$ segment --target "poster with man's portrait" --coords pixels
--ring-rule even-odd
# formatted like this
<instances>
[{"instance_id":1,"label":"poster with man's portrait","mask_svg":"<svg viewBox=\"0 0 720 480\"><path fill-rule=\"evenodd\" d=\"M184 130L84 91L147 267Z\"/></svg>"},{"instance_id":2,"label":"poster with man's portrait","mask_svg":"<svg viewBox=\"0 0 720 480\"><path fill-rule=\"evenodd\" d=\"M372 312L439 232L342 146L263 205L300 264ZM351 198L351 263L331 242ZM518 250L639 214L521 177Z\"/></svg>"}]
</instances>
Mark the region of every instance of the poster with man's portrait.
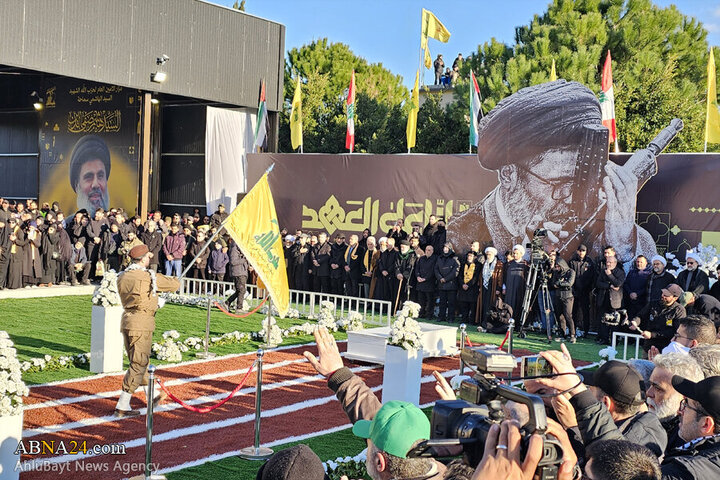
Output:
<instances>
[{"instance_id":1,"label":"poster with man's portrait","mask_svg":"<svg viewBox=\"0 0 720 480\"><path fill-rule=\"evenodd\" d=\"M112 207L121 207L132 214L136 210L137 200L139 136L139 96L136 90L75 79L60 77L50 81L45 91L45 108L42 113L39 137L40 154L39 185L40 202L59 202L61 209L68 215L84 208L91 216L99 208L106 210Z\"/></svg>"}]
</instances>

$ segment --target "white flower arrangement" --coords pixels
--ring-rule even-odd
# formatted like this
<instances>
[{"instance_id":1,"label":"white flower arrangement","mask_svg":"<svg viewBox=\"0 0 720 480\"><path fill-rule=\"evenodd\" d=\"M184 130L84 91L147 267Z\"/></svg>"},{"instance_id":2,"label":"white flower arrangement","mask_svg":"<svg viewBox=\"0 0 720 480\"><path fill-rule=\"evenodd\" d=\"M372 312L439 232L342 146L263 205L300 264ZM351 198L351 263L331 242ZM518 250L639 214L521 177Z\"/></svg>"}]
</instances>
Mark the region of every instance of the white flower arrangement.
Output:
<instances>
[{"instance_id":1,"label":"white flower arrangement","mask_svg":"<svg viewBox=\"0 0 720 480\"><path fill-rule=\"evenodd\" d=\"M615 359L618 351L611 346L609 346L602 349L598 352L599 357L601 358L603 363Z\"/></svg>"},{"instance_id":2,"label":"white flower arrangement","mask_svg":"<svg viewBox=\"0 0 720 480\"><path fill-rule=\"evenodd\" d=\"M339 330L348 331L359 331L365 328L363 323L364 317L359 312L351 311L347 313L347 317L339 319L336 324Z\"/></svg>"},{"instance_id":3,"label":"white flower arrangement","mask_svg":"<svg viewBox=\"0 0 720 480\"><path fill-rule=\"evenodd\" d=\"M105 307L120 306L121 304L117 286L117 280L118 274L113 270L109 270L104 274L100 285L96 289L92 298L92 304Z\"/></svg>"},{"instance_id":4,"label":"white flower arrangement","mask_svg":"<svg viewBox=\"0 0 720 480\"><path fill-rule=\"evenodd\" d=\"M300 313L297 309L290 307L286 313L285 318L296 319L300 318ZM279 312L274 304L272 305L271 314L273 316L279 316ZM260 313L267 315L268 309L269 307L265 306L260 309ZM246 310L250 310L249 304Z\"/></svg>"},{"instance_id":5,"label":"white flower arrangement","mask_svg":"<svg viewBox=\"0 0 720 480\"><path fill-rule=\"evenodd\" d=\"M414 319L400 316L395 320L391 326L390 335L388 339L388 344L398 346L406 350L418 350L422 348L422 334L420 324Z\"/></svg>"},{"instance_id":6,"label":"white flower arrangement","mask_svg":"<svg viewBox=\"0 0 720 480\"><path fill-rule=\"evenodd\" d=\"M208 299L205 297L198 297L186 295L171 293L162 293L158 296L166 301L166 302L179 305L192 306L198 306L203 308L207 308Z\"/></svg>"},{"instance_id":7,"label":"white flower arrangement","mask_svg":"<svg viewBox=\"0 0 720 480\"><path fill-rule=\"evenodd\" d=\"M397 317L403 317L415 319L419 317L419 313L421 309L420 305L414 302L410 301L405 301L402 306L402 309L398 312Z\"/></svg>"},{"instance_id":8,"label":"white flower arrangement","mask_svg":"<svg viewBox=\"0 0 720 480\"><path fill-rule=\"evenodd\" d=\"M182 353L181 346L187 349L188 347L181 343L176 343L172 338L164 337L163 341L159 343L153 343L152 348L152 355L159 360L171 362L180 362L182 359Z\"/></svg>"},{"instance_id":9,"label":"white flower arrangement","mask_svg":"<svg viewBox=\"0 0 720 480\"><path fill-rule=\"evenodd\" d=\"M318 315L317 322L318 327L325 327L328 331L333 332L338 331L338 326L336 321L335 312L335 305L328 301L324 301L320 303L320 310Z\"/></svg>"},{"instance_id":10,"label":"white flower arrangement","mask_svg":"<svg viewBox=\"0 0 720 480\"><path fill-rule=\"evenodd\" d=\"M256 334L258 338L260 338L265 342L272 345L278 345L282 343L283 339L283 333L273 317L265 318L262 322L262 329ZM270 329L269 340L267 337L268 320L270 323Z\"/></svg>"},{"instance_id":11,"label":"white flower arrangement","mask_svg":"<svg viewBox=\"0 0 720 480\"><path fill-rule=\"evenodd\" d=\"M367 472L365 463L367 458L367 448L359 454L353 457L348 456L344 457L339 457L334 460L329 460L323 463L323 467L325 471L332 480L339 480L343 476L350 478L365 478Z\"/></svg>"},{"instance_id":12,"label":"white flower arrangement","mask_svg":"<svg viewBox=\"0 0 720 480\"><path fill-rule=\"evenodd\" d=\"M22 379L21 365L17 358L17 352L12 341L6 331L0 331L0 417L18 415L22 413L23 403L22 397L29 395L29 390Z\"/></svg>"},{"instance_id":13,"label":"white flower arrangement","mask_svg":"<svg viewBox=\"0 0 720 480\"><path fill-rule=\"evenodd\" d=\"M23 361L20 365L22 372L34 373L47 370L54 371L72 367L76 367L83 368L89 364L90 357L90 353L83 353L75 355L66 355L54 357L49 355L45 355L41 358L32 358L27 361Z\"/></svg>"}]
</instances>

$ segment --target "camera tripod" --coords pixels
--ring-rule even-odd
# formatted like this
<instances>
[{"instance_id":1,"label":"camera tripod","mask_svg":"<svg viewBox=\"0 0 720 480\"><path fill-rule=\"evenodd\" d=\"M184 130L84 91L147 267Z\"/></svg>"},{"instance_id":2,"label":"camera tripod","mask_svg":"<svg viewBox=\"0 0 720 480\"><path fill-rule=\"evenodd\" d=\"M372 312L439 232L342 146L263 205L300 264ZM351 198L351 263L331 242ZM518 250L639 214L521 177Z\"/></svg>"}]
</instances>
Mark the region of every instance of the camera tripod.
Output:
<instances>
[{"instance_id":1,"label":"camera tripod","mask_svg":"<svg viewBox=\"0 0 720 480\"><path fill-rule=\"evenodd\" d=\"M547 283L547 278L545 270L540 262L531 261L530 267L526 281L525 290L521 309L520 326L518 332L518 338L526 338L525 328L528 316L535 301L542 294L543 306L545 308L546 330L548 339L552 339L552 328L550 318L555 318L554 308ZM540 285L536 292L535 288L537 284L538 276L540 276Z\"/></svg>"}]
</instances>

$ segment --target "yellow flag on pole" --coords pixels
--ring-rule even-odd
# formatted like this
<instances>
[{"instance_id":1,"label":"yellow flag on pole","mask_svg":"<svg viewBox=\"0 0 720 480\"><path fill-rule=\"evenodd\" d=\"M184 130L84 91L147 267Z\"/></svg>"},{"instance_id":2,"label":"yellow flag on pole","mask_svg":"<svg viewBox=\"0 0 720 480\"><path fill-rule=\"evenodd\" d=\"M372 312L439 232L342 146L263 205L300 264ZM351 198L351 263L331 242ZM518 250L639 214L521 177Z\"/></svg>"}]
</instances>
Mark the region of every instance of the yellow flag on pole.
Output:
<instances>
[{"instance_id":1,"label":"yellow flag on pole","mask_svg":"<svg viewBox=\"0 0 720 480\"><path fill-rule=\"evenodd\" d=\"M438 18L431 12L423 8L422 11L422 35L426 38L433 38L444 43L447 43L451 34Z\"/></svg>"},{"instance_id":2,"label":"yellow flag on pole","mask_svg":"<svg viewBox=\"0 0 720 480\"><path fill-rule=\"evenodd\" d=\"M407 146L408 150L416 146L416 139L417 117L419 109L419 69L416 73L416 76L411 98L410 109L407 122L406 130Z\"/></svg>"},{"instance_id":3,"label":"yellow flag on pole","mask_svg":"<svg viewBox=\"0 0 720 480\"><path fill-rule=\"evenodd\" d=\"M267 177L272 167L267 171L231 213L224 224L225 228L237 244L267 289L276 307L281 318L284 318L289 308L289 291L286 267L281 236L275 208Z\"/></svg>"},{"instance_id":4,"label":"yellow flag on pole","mask_svg":"<svg viewBox=\"0 0 720 480\"><path fill-rule=\"evenodd\" d=\"M708 81L707 93L706 112L705 142L714 143L720 143L720 110L718 109L716 85L716 71L713 50L711 46L707 69Z\"/></svg>"},{"instance_id":5,"label":"yellow flag on pole","mask_svg":"<svg viewBox=\"0 0 720 480\"><path fill-rule=\"evenodd\" d=\"M297 76L297 83L292 102L292 106L290 118L291 140L293 151L303 144L302 121L301 83L300 76Z\"/></svg>"},{"instance_id":6,"label":"yellow flag on pole","mask_svg":"<svg viewBox=\"0 0 720 480\"><path fill-rule=\"evenodd\" d=\"M551 69L550 76L549 80L552 81L558 80L557 79L555 64L555 60L553 58L552 62L552 66Z\"/></svg>"}]
</instances>

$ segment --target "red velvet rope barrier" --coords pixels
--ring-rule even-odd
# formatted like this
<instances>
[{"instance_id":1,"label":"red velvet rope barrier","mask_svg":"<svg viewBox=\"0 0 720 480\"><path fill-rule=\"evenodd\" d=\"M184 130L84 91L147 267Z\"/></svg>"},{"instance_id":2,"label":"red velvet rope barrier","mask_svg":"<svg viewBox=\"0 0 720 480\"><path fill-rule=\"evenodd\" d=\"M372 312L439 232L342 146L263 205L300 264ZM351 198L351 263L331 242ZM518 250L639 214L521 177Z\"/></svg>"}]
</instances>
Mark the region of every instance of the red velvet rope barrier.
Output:
<instances>
[{"instance_id":1,"label":"red velvet rope barrier","mask_svg":"<svg viewBox=\"0 0 720 480\"><path fill-rule=\"evenodd\" d=\"M510 331L510 329L508 329L505 335L504 339L501 344L499 348L502 349L504 346L509 337Z\"/></svg>"},{"instance_id":2,"label":"red velvet rope barrier","mask_svg":"<svg viewBox=\"0 0 720 480\"><path fill-rule=\"evenodd\" d=\"M156 379L161 388L171 399L179 404L184 408L191 411L199 413L207 413L221 406L231 399L244 385L256 365L257 359L251 366L240 382L227 397L214 405L206 407L200 407L200 408L189 405L175 396L168 390L160 379Z\"/></svg>"},{"instance_id":3,"label":"red velvet rope barrier","mask_svg":"<svg viewBox=\"0 0 720 480\"><path fill-rule=\"evenodd\" d=\"M501 349L503 348L509 337L510 330L508 328L508 330L505 335L504 339L499 347ZM475 345L470 341L469 336L466 336L465 339L468 347L474 347Z\"/></svg>"},{"instance_id":4,"label":"red velvet rope barrier","mask_svg":"<svg viewBox=\"0 0 720 480\"><path fill-rule=\"evenodd\" d=\"M262 301L256 308L249 312L245 314L233 314L228 311L218 302L214 302L214 305L220 310L227 315L234 318L244 318L258 311L262 306L267 301L268 297L265 297Z\"/></svg>"}]
</instances>

